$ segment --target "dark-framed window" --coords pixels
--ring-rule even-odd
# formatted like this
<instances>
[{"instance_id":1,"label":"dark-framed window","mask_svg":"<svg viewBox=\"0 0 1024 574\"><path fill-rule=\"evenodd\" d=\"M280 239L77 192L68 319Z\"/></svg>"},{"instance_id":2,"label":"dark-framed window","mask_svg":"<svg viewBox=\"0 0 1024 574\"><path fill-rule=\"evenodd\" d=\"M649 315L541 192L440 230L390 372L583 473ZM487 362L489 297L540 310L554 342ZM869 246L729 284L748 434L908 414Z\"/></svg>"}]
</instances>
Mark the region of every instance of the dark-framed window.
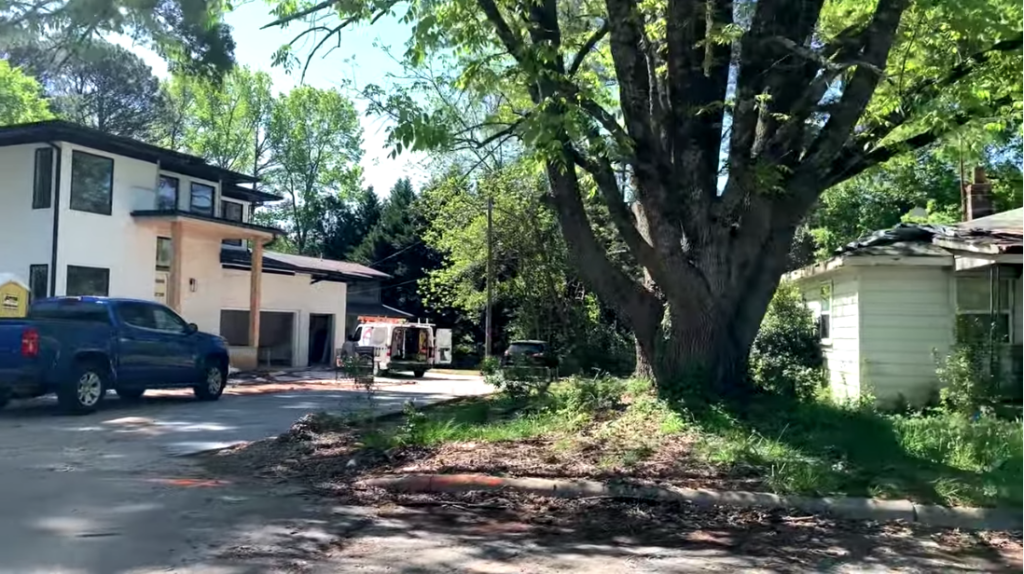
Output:
<instances>
[{"instance_id":1,"label":"dark-framed window","mask_svg":"<svg viewBox=\"0 0 1024 574\"><path fill-rule=\"evenodd\" d=\"M171 265L173 254L173 246L171 238L165 237L157 237L156 262L156 270L169 270Z\"/></svg>"},{"instance_id":2,"label":"dark-framed window","mask_svg":"<svg viewBox=\"0 0 1024 574\"><path fill-rule=\"evenodd\" d=\"M234 202L221 200L221 215L223 219L242 223L243 219L244 208L242 204ZM243 244L241 239L226 239L221 242L226 245L239 246Z\"/></svg>"},{"instance_id":3,"label":"dark-framed window","mask_svg":"<svg viewBox=\"0 0 1024 574\"><path fill-rule=\"evenodd\" d=\"M52 197L53 165L54 151L52 147L36 148L35 155L32 209L45 209L51 207Z\"/></svg>"},{"instance_id":4,"label":"dark-framed window","mask_svg":"<svg viewBox=\"0 0 1024 574\"><path fill-rule=\"evenodd\" d=\"M177 178L160 174L157 188L155 209L162 210L178 210L180 180Z\"/></svg>"},{"instance_id":5,"label":"dark-framed window","mask_svg":"<svg viewBox=\"0 0 1024 574\"><path fill-rule=\"evenodd\" d=\"M29 283L32 300L35 301L46 298L48 295L49 281L48 264L34 264L30 265L29 276Z\"/></svg>"},{"instance_id":6,"label":"dark-framed window","mask_svg":"<svg viewBox=\"0 0 1024 574\"><path fill-rule=\"evenodd\" d=\"M72 154L70 209L106 215L111 215L114 163L113 159L76 150Z\"/></svg>"},{"instance_id":7,"label":"dark-framed window","mask_svg":"<svg viewBox=\"0 0 1024 574\"><path fill-rule=\"evenodd\" d=\"M68 265L67 269L66 290L66 296L109 296L109 269L102 268Z\"/></svg>"},{"instance_id":8,"label":"dark-framed window","mask_svg":"<svg viewBox=\"0 0 1024 574\"><path fill-rule=\"evenodd\" d=\"M209 216L214 216L214 187L212 186L196 182L192 182L190 188L190 211Z\"/></svg>"},{"instance_id":9,"label":"dark-framed window","mask_svg":"<svg viewBox=\"0 0 1024 574\"><path fill-rule=\"evenodd\" d=\"M234 202L221 200L221 209L222 217L227 220L239 222L243 222L243 216L244 208L242 204Z\"/></svg>"}]
</instances>

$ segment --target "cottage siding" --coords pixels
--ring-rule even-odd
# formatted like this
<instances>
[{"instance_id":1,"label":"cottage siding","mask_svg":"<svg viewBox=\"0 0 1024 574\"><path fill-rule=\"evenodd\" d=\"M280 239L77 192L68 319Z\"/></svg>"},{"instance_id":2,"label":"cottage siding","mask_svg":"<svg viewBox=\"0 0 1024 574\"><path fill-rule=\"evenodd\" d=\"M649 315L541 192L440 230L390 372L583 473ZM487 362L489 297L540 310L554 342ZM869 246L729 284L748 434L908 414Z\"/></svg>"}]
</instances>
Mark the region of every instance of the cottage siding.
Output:
<instances>
[{"instance_id":1,"label":"cottage siding","mask_svg":"<svg viewBox=\"0 0 1024 574\"><path fill-rule=\"evenodd\" d=\"M824 284L831 283L832 289L830 325L830 337L823 342L823 352L829 373L832 396L841 400L856 398L860 393L859 376L859 316L858 277L855 270L841 270L835 272L801 281L800 286L804 299L816 317L820 314L821 304L821 289Z\"/></svg>"},{"instance_id":2,"label":"cottage siding","mask_svg":"<svg viewBox=\"0 0 1024 574\"><path fill-rule=\"evenodd\" d=\"M936 355L944 356L953 343L955 314L952 301L951 270L943 267L907 266L880 266L860 268L861 352L861 390L872 392L882 403L891 403L901 396L914 405L924 403L937 388Z\"/></svg>"}]
</instances>

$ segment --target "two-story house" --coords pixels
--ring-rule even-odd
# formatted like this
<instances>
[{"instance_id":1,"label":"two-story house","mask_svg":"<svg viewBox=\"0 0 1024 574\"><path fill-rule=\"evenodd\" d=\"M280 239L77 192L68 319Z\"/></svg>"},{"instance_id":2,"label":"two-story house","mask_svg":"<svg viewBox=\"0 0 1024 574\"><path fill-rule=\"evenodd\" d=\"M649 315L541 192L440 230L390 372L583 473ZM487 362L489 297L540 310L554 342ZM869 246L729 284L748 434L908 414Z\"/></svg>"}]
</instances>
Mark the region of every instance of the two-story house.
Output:
<instances>
[{"instance_id":1,"label":"two-story house","mask_svg":"<svg viewBox=\"0 0 1024 574\"><path fill-rule=\"evenodd\" d=\"M328 361L345 335L347 281L382 275L364 266L308 258L281 264L283 255L265 251L283 231L251 222L254 207L280 198L256 189L256 178L210 165L201 158L62 121L56 120L0 127L0 273L11 273L29 285L33 296L94 295L137 298L164 302L202 330L223 335L231 346L232 365L249 369L260 363L301 366Z\"/></svg>"}]
</instances>

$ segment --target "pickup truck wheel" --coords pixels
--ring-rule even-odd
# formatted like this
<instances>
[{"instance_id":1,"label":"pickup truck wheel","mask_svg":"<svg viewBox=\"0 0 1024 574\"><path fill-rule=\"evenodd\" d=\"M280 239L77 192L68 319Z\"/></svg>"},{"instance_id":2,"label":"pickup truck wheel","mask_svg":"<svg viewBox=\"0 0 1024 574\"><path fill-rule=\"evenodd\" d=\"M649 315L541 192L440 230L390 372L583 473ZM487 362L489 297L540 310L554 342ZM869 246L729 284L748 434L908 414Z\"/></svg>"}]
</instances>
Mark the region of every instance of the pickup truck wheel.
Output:
<instances>
[{"instance_id":1,"label":"pickup truck wheel","mask_svg":"<svg viewBox=\"0 0 1024 574\"><path fill-rule=\"evenodd\" d=\"M417 370L413 370L413 374L415 378L421 378L425 375L425 370L421 369Z\"/></svg>"},{"instance_id":2,"label":"pickup truck wheel","mask_svg":"<svg viewBox=\"0 0 1024 574\"><path fill-rule=\"evenodd\" d=\"M206 375L205 379L203 383L194 387L193 389L196 396L199 400L211 401L219 399L224 390L226 383L227 374L225 369L220 363L208 363L205 371Z\"/></svg>"},{"instance_id":3,"label":"pickup truck wheel","mask_svg":"<svg viewBox=\"0 0 1024 574\"><path fill-rule=\"evenodd\" d=\"M135 400L140 399L143 395L147 389L141 388L117 388L116 392L119 398L126 400Z\"/></svg>"},{"instance_id":4,"label":"pickup truck wheel","mask_svg":"<svg viewBox=\"0 0 1024 574\"><path fill-rule=\"evenodd\" d=\"M74 369L71 381L61 386L58 390L57 396L60 409L68 414L85 414L95 411L104 398L106 389L105 372L100 368L92 364L85 363Z\"/></svg>"}]
</instances>

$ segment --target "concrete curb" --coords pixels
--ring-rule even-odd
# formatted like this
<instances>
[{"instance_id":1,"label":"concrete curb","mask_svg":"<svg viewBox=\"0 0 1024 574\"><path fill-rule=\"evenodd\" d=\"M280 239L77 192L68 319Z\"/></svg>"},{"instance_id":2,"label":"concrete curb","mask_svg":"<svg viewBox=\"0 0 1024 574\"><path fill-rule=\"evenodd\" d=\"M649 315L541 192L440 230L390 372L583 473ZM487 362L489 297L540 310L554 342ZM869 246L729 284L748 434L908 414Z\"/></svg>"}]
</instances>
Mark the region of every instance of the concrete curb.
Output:
<instances>
[{"instance_id":1,"label":"concrete curb","mask_svg":"<svg viewBox=\"0 0 1024 574\"><path fill-rule=\"evenodd\" d=\"M828 514L847 519L890 521L898 520L927 526L948 527L972 530L1019 530L1023 526L1020 509L954 508L916 504L908 500L890 500L850 497L818 498L798 496L783 496L767 493L736 491L720 491L628 483L608 483L584 480L564 480L529 478L512 478L473 474L411 474L406 475L365 479L354 484L357 489L379 488L395 492L418 493L454 493L470 491L495 491L506 490L552 497L569 498L604 497L688 502L700 506L722 506L738 508L798 509L807 512Z\"/></svg>"}]
</instances>

